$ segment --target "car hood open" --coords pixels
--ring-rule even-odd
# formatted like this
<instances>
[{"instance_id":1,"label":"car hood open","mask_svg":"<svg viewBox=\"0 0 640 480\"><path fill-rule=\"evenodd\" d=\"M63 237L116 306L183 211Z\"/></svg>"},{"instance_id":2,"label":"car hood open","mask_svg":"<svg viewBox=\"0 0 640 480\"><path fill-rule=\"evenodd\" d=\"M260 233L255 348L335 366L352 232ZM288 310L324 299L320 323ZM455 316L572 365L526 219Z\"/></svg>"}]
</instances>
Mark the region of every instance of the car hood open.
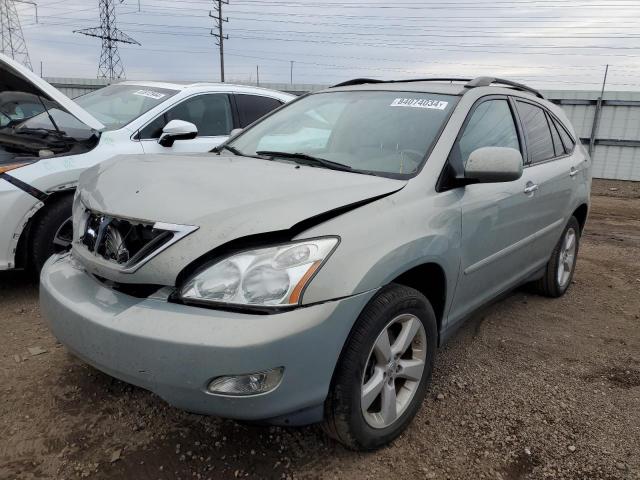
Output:
<instances>
[{"instance_id":1,"label":"car hood open","mask_svg":"<svg viewBox=\"0 0 640 480\"><path fill-rule=\"evenodd\" d=\"M210 251L233 240L257 234L286 231L303 222L344 207L393 193L405 185L406 181L295 164L290 162L274 161L238 156L220 156L213 154L162 155L122 155L92 167L83 174L78 188L81 202L87 209L114 217L199 227L196 231L176 243L143 266L136 274L128 276L131 281L164 284L172 284L180 270L189 263ZM123 277L110 270L103 260L96 257L96 263L103 266L94 273L118 281L123 281Z\"/></svg>"},{"instance_id":2,"label":"car hood open","mask_svg":"<svg viewBox=\"0 0 640 480\"><path fill-rule=\"evenodd\" d=\"M76 103L54 87L27 68L9 57L0 53L0 92L14 92L39 96L45 101L54 102L63 110L67 112L92 129L100 131L105 128L103 124Z\"/></svg>"}]
</instances>

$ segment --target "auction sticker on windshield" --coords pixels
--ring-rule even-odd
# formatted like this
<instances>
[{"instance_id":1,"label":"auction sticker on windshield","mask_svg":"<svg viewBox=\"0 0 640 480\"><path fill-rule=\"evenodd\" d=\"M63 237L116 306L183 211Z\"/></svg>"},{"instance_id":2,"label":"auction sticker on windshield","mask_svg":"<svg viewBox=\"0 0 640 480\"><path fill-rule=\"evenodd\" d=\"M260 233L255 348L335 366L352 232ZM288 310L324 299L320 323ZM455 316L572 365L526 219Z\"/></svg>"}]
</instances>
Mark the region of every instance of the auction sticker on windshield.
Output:
<instances>
[{"instance_id":1,"label":"auction sticker on windshield","mask_svg":"<svg viewBox=\"0 0 640 480\"><path fill-rule=\"evenodd\" d=\"M422 108L442 110L446 109L448 102L439 100L428 99L424 98L397 98L389 105L396 107L405 107Z\"/></svg>"},{"instance_id":2,"label":"auction sticker on windshield","mask_svg":"<svg viewBox=\"0 0 640 480\"><path fill-rule=\"evenodd\" d=\"M165 94L158 92L150 90L139 90L132 93L135 95L137 95L146 97L158 100L166 96Z\"/></svg>"}]
</instances>

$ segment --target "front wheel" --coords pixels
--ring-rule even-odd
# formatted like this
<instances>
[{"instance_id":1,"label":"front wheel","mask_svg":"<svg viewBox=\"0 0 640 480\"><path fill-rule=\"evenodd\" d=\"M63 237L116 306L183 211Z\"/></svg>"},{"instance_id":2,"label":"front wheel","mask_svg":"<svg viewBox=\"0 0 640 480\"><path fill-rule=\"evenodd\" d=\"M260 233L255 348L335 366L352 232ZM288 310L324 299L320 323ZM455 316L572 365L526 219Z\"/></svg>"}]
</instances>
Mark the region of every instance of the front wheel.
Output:
<instances>
[{"instance_id":1,"label":"front wheel","mask_svg":"<svg viewBox=\"0 0 640 480\"><path fill-rule=\"evenodd\" d=\"M29 255L29 264L34 274L39 275L45 262L52 254L61 252L69 248L71 244L73 232L71 214L72 209L73 195L68 194L61 197L37 213L34 219L30 236L31 240Z\"/></svg>"},{"instance_id":2,"label":"front wheel","mask_svg":"<svg viewBox=\"0 0 640 480\"><path fill-rule=\"evenodd\" d=\"M563 295L567 290L573 278L578 252L581 232L579 223L575 217L571 217L553 251L550 259L546 266L543 277L534 284L536 291L542 295L555 298Z\"/></svg>"},{"instance_id":3,"label":"front wheel","mask_svg":"<svg viewBox=\"0 0 640 480\"><path fill-rule=\"evenodd\" d=\"M419 291L400 285L391 285L384 288L369 303L358 318L344 348L336 370L325 406L325 418L324 427L328 434L348 447L357 450L372 450L393 441L408 426L420 407L430 380L436 351L437 326L434 312L428 300Z\"/></svg>"}]
</instances>

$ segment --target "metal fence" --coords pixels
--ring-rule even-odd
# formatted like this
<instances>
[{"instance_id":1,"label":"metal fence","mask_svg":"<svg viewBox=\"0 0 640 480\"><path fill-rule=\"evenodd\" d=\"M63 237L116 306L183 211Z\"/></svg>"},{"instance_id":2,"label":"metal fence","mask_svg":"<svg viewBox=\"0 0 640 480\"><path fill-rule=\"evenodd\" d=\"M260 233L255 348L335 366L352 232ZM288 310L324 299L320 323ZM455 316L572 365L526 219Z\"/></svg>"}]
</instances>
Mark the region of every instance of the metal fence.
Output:
<instances>
[{"instance_id":1,"label":"metal fence","mask_svg":"<svg viewBox=\"0 0 640 480\"><path fill-rule=\"evenodd\" d=\"M599 178L640 181L640 92L627 92L619 91L605 92L603 99L599 102L600 91L583 91L555 90L544 93L547 97L562 107L571 121L578 135L584 144L588 145L593 136L594 149L592 154L593 162L593 176ZM594 131L594 125L597 111L600 117Z\"/></svg>"},{"instance_id":2,"label":"metal fence","mask_svg":"<svg viewBox=\"0 0 640 480\"><path fill-rule=\"evenodd\" d=\"M543 91L546 97L564 109L582 142L587 146L593 140L593 175L598 178L640 181L640 92L611 91L604 94L602 101L598 101L600 91L560 90ZM109 83L106 79L47 78L47 80L71 98L73 98L105 86ZM262 87L285 91L296 94L323 89L325 85L311 84L261 84ZM599 122L594 132L594 126L597 111L599 116Z\"/></svg>"}]
</instances>

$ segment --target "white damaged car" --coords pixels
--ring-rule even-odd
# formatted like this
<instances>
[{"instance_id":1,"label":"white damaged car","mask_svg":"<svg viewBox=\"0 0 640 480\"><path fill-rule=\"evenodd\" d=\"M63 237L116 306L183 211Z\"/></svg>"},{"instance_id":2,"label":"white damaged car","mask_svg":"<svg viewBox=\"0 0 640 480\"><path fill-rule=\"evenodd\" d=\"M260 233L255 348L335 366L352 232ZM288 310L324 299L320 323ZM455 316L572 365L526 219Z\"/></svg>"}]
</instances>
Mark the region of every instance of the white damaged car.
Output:
<instances>
[{"instance_id":1,"label":"white damaged car","mask_svg":"<svg viewBox=\"0 0 640 480\"><path fill-rule=\"evenodd\" d=\"M285 93L260 88L223 84L181 84L158 82L124 82L112 85L72 100L26 68L0 53L0 226L0 269L29 268L38 272L51 253L68 248L72 238L71 209L73 194L80 174L86 169L115 155L122 154L207 152L225 141L233 129L242 128L295 97Z\"/></svg>"}]
</instances>

